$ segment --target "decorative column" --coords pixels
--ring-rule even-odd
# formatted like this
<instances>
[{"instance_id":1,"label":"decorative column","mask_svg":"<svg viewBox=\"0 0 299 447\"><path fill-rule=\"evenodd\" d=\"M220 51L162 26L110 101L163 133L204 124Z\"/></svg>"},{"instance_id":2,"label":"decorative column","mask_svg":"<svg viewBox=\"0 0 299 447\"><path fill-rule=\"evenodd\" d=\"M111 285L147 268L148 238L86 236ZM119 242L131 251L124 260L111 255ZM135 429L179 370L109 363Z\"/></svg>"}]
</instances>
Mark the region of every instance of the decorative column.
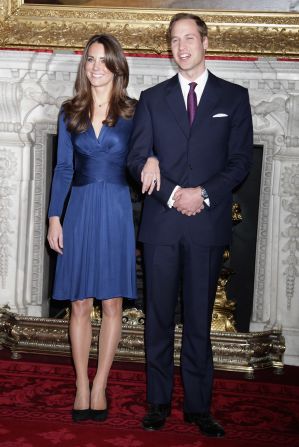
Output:
<instances>
[{"instance_id":1,"label":"decorative column","mask_svg":"<svg viewBox=\"0 0 299 447\"><path fill-rule=\"evenodd\" d=\"M263 144L265 151L259 219L259 241L257 245L254 304L251 326L251 331L258 331L268 329L282 329L286 342L286 352L283 360L289 364L299 365L299 302L294 298L299 296L298 268L299 254L299 71L297 62L291 62L263 61L262 66L263 78L260 82L264 90L264 99L256 101L253 105L255 124L255 133L257 140Z\"/></svg>"}]
</instances>

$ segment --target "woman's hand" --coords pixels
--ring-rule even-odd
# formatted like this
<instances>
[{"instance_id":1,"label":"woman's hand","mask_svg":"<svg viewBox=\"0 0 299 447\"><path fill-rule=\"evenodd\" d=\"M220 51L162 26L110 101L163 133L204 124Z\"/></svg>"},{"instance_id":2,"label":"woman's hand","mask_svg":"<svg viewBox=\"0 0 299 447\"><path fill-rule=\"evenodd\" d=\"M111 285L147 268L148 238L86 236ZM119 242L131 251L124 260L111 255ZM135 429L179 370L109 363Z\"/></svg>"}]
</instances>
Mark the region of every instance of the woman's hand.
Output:
<instances>
[{"instance_id":1,"label":"woman's hand","mask_svg":"<svg viewBox=\"0 0 299 447\"><path fill-rule=\"evenodd\" d=\"M142 193L148 192L149 196L153 191L156 186L157 191L161 190L160 189L160 183L161 183L159 163L158 159L155 157L149 157L146 162L141 173L142 191Z\"/></svg>"},{"instance_id":2,"label":"woman's hand","mask_svg":"<svg viewBox=\"0 0 299 447\"><path fill-rule=\"evenodd\" d=\"M60 254L63 254L63 234L62 227L60 222L60 218L57 216L53 216L49 218L49 226L47 238L50 246L51 248Z\"/></svg>"}]
</instances>

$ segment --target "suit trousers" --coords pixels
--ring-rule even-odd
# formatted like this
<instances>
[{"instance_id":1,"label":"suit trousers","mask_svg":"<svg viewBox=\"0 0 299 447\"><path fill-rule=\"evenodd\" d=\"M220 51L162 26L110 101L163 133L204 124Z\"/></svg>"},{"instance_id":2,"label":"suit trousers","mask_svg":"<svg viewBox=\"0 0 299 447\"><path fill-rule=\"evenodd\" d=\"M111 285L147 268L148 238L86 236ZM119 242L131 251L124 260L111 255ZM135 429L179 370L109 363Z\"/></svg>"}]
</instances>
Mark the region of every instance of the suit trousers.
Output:
<instances>
[{"instance_id":1,"label":"suit trousers","mask_svg":"<svg viewBox=\"0 0 299 447\"><path fill-rule=\"evenodd\" d=\"M146 281L146 312L145 343L147 367L147 399L150 404L170 404L173 391L175 311L181 284L182 284L183 312L183 328L181 358L181 370L184 389L184 411L191 412L208 413L210 409L213 378L213 361L210 334L211 321L218 279L222 262L224 246L202 246L194 243L189 236L182 236L178 241L171 245L159 245L144 243L144 254Z\"/></svg>"}]
</instances>

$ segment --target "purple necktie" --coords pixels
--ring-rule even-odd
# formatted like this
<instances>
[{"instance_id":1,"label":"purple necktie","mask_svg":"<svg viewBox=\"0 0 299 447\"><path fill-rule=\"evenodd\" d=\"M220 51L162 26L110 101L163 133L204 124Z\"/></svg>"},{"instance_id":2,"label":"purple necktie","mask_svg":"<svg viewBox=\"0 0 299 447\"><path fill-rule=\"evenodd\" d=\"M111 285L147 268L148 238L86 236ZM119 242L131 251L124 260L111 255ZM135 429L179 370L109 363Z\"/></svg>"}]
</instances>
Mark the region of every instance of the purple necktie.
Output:
<instances>
[{"instance_id":1,"label":"purple necktie","mask_svg":"<svg viewBox=\"0 0 299 447\"><path fill-rule=\"evenodd\" d=\"M190 88L187 99L187 109L189 120L190 126L192 125L195 115L197 107L197 98L195 90L197 83L193 82L192 82L189 84Z\"/></svg>"}]
</instances>

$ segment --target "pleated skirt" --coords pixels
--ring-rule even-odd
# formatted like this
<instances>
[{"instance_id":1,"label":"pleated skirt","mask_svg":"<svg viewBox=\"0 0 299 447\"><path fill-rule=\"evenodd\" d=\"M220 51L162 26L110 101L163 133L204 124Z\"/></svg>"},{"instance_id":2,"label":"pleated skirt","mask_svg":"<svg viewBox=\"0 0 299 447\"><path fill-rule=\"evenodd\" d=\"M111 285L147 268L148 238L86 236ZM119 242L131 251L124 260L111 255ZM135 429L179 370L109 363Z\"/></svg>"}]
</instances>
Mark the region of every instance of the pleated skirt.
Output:
<instances>
[{"instance_id":1,"label":"pleated skirt","mask_svg":"<svg viewBox=\"0 0 299 447\"><path fill-rule=\"evenodd\" d=\"M135 247L135 236L131 200L128 186L109 183L104 181L80 186L73 186L67 208L63 224L63 254L58 256L52 298L59 300L80 300L92 297L101 300L116 297L125 297L131 299L137 298L136 286Z\"/></svg>"}]
</instances>

